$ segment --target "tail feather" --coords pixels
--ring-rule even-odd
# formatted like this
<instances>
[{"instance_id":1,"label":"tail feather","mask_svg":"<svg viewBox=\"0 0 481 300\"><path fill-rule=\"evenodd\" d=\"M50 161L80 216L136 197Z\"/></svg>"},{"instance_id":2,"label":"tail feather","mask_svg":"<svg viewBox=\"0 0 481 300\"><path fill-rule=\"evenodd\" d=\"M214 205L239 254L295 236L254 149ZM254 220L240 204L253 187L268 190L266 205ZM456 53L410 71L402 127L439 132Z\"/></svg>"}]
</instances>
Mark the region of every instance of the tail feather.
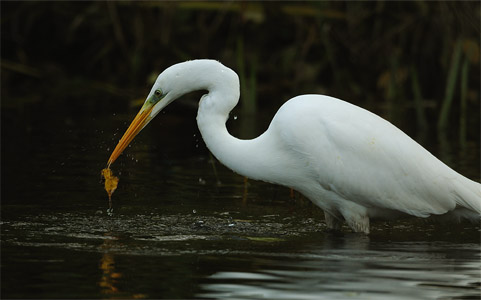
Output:
<instances>
[{"instance_id":1,"label":"tail feather","mask_svg":"<svg viewBox=\"0 0 481 300\"><path fill-rule=\"evenodd\" d=\"M457 182L455 191L456 201L457 205L468 210L455 209L460 217L466 218L475 221L479 222L481 219L481 184L464 177L465 180Z\"/></svg>"}]
</instances>

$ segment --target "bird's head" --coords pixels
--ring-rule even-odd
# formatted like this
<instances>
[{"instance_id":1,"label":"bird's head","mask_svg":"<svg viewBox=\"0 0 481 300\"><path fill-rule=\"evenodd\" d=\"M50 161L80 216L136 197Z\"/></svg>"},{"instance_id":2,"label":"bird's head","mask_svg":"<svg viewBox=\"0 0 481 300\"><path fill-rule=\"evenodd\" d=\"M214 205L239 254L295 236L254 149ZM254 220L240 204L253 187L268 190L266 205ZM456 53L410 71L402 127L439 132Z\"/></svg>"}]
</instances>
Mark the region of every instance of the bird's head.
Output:
<instances>
[{"instance_id":1,"label":"bird's head","mask_svg":"<svg viewBox=\"0 0 481 300\"><path fill-rule=\"evenodd\" d=\"M239 82L237 74L231 70L225 67L218 61L206 59L199 59L176 64L168 68L161 73L156 80L142 107L124 134L112 153L108 161L108 167L112 164L140 131L164 108L173 101L186 93L197 90L204 90L219 89L219 87L232 87L229 91L233 100L231 103L225 101L221 104L217 104L217 108L222 109L228 112L237 103L239 96Z\"/></svg>"}]
</instances>

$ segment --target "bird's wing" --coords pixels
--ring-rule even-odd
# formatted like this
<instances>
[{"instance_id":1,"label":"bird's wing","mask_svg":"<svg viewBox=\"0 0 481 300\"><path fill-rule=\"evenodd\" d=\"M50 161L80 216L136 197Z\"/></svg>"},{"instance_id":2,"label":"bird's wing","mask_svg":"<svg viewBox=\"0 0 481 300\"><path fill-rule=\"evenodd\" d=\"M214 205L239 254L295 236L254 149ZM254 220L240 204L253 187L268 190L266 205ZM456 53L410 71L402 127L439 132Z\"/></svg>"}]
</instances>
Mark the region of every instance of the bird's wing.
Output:
<instances>
[{"instance_id":1,"label":"bird's wing","mask_svg":"<svg viewBox=\"0 0 481 300\"><path fill-rule=\"evenodd\" d=\"M418 216L427 216L431 214L440 214L453 209L456 205L450 181L456 180L459 175L444 164L400 130L387 121L361 108L333 98L311 96L290 107L291 118L297 114L297 122L283 129L283 139L289 144L292 151L297 152L300 159L307 159L320 185L326 186L341 197L366 207L393 209Z\"/></svg>"}]
</instances>

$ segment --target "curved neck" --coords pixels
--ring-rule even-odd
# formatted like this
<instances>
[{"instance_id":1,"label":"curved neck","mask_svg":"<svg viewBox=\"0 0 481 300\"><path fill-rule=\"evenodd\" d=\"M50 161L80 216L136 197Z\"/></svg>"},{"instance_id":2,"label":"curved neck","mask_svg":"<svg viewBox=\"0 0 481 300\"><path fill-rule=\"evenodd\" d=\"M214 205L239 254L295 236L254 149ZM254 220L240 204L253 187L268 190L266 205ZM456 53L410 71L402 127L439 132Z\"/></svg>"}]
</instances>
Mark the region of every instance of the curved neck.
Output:
<instances>
[{"instance_id":1,"label":"curved neck","mask_svg":"<svg viewBox=\"0 0 481 300\"><path fill-rule=\"evenodd\" d=\"M269 163L275 163L269 150L276 147L271 147L269 142L272 138L267 132L257 138L250 140L240 140L230 135L226 127L226 121L231 110L237 105L240 94L239 78L234 71L213 60L194 60L175 65L167 69L159 76L153 89L164 86L168 86L165 99L160 104L166 105L182 95L195 90L207 90L208 94L204 95L200 100L197 118L197 123L202 136L208 148L218 160L231 169L240 174L250 178L264 180L273 178L272 174L269 174Z\"/></svg>"},{"instance_id":2,"label":"curved neck","mask_svg":"<svg viewBox=\"0 0 481 300\"><path fill-rule=\"evenodd\" d=\"M230 135L226 127L226 123L230 110L224 111L212 108L220 102L234 102L233 99L225 99L232 96L214 90L203 96L200 102L197 117L197 123L203 139L211 153L223 164L237 173L250 178L254 179L267 181L268 176L266 170L269 154L264 150L269 148L266 142L266 135L264 134L254 139L248 140L239 139Z\"/></svg>"}]
</instances>

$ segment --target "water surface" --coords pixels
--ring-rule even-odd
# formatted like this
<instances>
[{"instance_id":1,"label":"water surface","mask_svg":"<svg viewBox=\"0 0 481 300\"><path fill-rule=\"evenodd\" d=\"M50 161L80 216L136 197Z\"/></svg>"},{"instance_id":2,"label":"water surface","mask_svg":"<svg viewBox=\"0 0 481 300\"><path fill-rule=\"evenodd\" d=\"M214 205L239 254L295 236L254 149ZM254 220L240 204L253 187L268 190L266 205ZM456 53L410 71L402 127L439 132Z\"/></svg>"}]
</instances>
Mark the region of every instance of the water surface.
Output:
<instances>
[{"instance_id":1,"label":"water surface","mask_svg":"<svg viewBox=\"0 0 481 300\"><path fill-rule=\"evenodd\" d=\"M57 119L38 119L29 127L9 127L5 135L16 139L2 146L2 205L1 236L2 298L179 298L270 299L478 299L481 292L480 227L469 224L435 224L416 219L373 224L371 235L354 234L346 227L341 235L326 232L321 212L305 198L285 188L244 179L223 167L209 156L194 123L195 111L187 111L188 121L165 115L145 130L112 168L120 177L119 189L114 194L114 217L106 215L107 198L100 181L100 172L131 115ZM462 148L447 136L449 148L438 139L426 146L462 173L475 178L479 172L479 148L475 142L467 141Z\"/></svg>"}]
</instances>

